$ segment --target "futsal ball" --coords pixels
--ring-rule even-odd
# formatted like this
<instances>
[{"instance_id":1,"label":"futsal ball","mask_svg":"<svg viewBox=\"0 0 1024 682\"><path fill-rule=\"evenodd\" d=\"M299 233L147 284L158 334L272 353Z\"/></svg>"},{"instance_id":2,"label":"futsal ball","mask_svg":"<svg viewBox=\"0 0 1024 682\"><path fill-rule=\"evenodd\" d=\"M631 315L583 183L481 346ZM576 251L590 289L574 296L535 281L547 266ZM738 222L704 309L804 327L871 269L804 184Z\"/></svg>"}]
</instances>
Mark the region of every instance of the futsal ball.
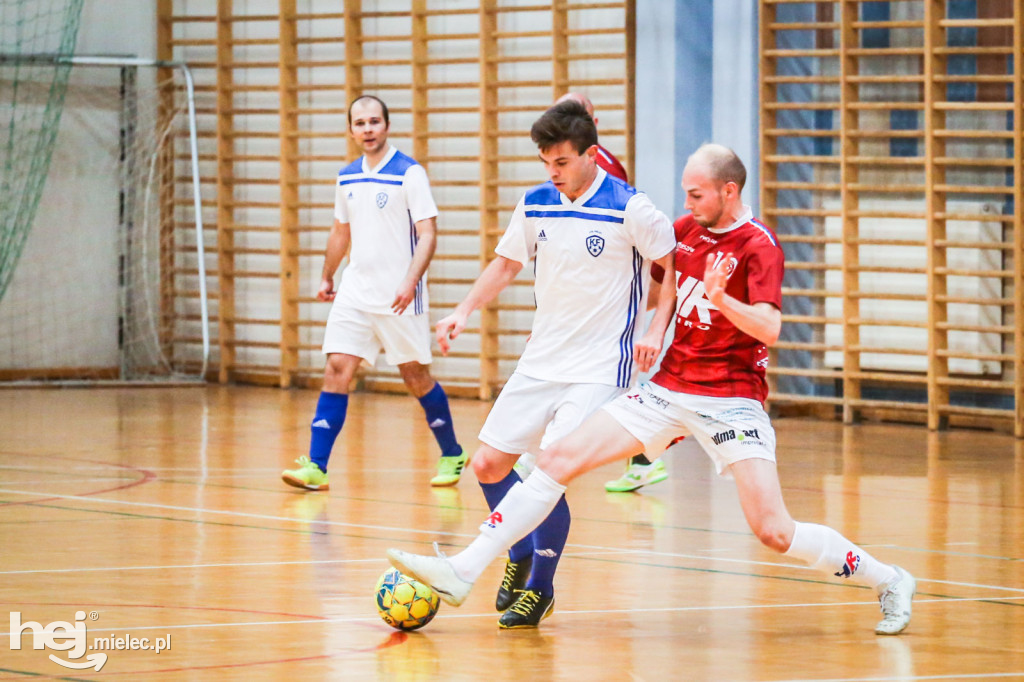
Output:
<instances>
[{"instance_id":1,"label":"futsal ball","mask_svg":"<svg viewBox=\"0 0 1024 682\"><path fill-rule=\"evenodd\" d=\"M402 630L414 630L422 627L429 623L437 613L439 606L439 596L428 586L407 576L392 568L381 575L376 588L376 604L381 618L392 627Z\"/></svg>"}]
</instances>

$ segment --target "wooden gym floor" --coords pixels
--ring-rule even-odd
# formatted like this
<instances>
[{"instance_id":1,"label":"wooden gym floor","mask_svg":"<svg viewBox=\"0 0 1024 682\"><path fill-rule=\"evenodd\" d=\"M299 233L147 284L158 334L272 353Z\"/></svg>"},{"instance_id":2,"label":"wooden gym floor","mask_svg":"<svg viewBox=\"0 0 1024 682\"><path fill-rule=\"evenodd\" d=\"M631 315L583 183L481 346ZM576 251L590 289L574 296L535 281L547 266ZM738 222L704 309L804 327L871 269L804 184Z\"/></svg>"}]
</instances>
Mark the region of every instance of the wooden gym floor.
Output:
<instances>
[{"instance_id":1,"label":"wooden gym floor","mask_svg":"<svg viewBox=\"0 0 1024 682\"><path fill-rule=\"evenodd\" d=\"M685 442L668 453L669 480L636 494L605 494L602 484L622 471L616 463L574 482L569 496L575 519L558 576L555 614L536 631L498 631L492 602L502 566L495 561L461 609L442 606L437 618L419 633L397 633L377 617L372 594L389 546L429 552L432 539L454 548L469 542L486 510L471 472L452 489L430 489L436 447L414 399L400 396L357 394L332 460L330 493L303 493L280 483L279 471L305 452L316 392L230 387L164 389L0 390L0 609L41 625L80 618L90 644L97 637L171 639L164 652L113 650L101 671L67 669L47 659L50 653L69 661L72 651L33 650L30 629L12 651L9 622L0 622L0 680L45 679L178 680L375 679L388 680L891 680L1024 678L1024 443L1006 435L967 431L930 433L919 427L870 424L855 426L791 419L777 420L780 472L789 507L797 519L827 523L919 578L913 621L903 637L875 637L878 609L873 594L806 569L762 548L747 531L730 482L716 478L702 452ZM473 401L452 401L459 438L470 449L489 405Z\"/></svg>"}]
</instances>

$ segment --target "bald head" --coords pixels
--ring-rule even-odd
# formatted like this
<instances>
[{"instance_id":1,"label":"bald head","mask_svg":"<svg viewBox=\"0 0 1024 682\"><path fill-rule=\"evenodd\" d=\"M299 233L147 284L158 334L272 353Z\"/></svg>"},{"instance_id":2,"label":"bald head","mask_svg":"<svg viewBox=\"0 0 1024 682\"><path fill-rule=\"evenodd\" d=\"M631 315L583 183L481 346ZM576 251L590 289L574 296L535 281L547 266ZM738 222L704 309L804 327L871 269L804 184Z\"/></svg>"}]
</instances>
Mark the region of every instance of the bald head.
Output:
<instances>
[{"instance_id":1,"label":"bald head","mask_svg":"<svg viewBox=\"0 0 1024 682\"><path fill-rule=\"evenodd\" d=\"M711 180L719 187L729 182L735 183L740 191L744 188L746 177L746 168L734 151L720 144L706 143L696 150L687 160L686 169L699 172Z\"/></svg>"},{"instance_id":2,"label":"bald head","mask_svg":"<svg viewBox=\"0 0 1024 682\"><path fill-rule=\"evenodd\" d=\"M575 101L583 105L587 112L593 119L596 125L597 119L594 115L594 107L591 101L587 96L577 92L569 92L557 99L556 104L557 104L567 101Z\"/></svg>"}]
</instances>

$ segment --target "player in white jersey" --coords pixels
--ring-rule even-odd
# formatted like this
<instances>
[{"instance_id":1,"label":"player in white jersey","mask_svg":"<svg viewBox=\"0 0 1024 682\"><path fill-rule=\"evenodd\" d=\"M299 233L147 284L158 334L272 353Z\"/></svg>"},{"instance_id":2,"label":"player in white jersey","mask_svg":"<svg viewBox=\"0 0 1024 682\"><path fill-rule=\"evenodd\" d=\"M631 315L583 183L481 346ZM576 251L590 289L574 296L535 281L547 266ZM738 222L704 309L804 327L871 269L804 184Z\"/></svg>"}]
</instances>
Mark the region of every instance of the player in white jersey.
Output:
<instances>
[{"instance_id":1,"label":"player in white jersey","mask_svg":"<svg viewBox=\"0 0 1024 682\"><path fill-rule=\"evenodd\" d=\"M632 492L642 487L666 480L668 475L661 457L651 460L643 453L639 453L628 461L624 472L619 478L605 482L605 491L610 492ZM625 168L611 152L598 144L596 161L598 166L610 174L623 180L629 182ZM582 104L593 119L596 127L599 122L592 102L585 94L578 92L569 92L558 99L556 103L569 100L574 100ZM532 469L535 464L535 456L525 455L516 465L521 474ZM524 459L528 459L524 467Z\"/></svg>"},{"instance_id":2,"label":"player in white jersey","mask_svg":"<svg viewBox=\"0 0 1024 682\"><path fill-rule=\"evenodd\" d=\"M437 336L443 352L466 325L469 315L499 294L531 259L535 261L535 293L537 306L531 335L516 369L496 401L479 435L482 442L471 462L491 509L520 478L512 467L522 453L542 447L572 431L595 410L631 386L638 371L647 371L659 354L675 301L672 292L660 296L650 330L642 332L651 260L671 269L675 241L670 222L643 194L596 166L597 136L593 120L579 102L568 101L554 105L532 126L531 135L551 180L528 190L519 202L491 262L453 313L437 323ZM510 550L506 571L496 602L502 628L534 627L551 612L554 600L553 575L568 534L570 513L563 498L543 523Z\"/></svg>"},{"instance_id":3,"label":"player in white jersey","mask_svg":"<svg viewBox=\"0 0 1024 682\"><path fill-rule=\"evenodd\" d=\"M363 149L364 155L340 171L335 188L334 224L328 242L318 299L333 302L326 327L323 350L327 357L323 387L312 423L309 457L299 457L297 469L283 471L282 478L287 484L312 491L328 489L327 463L347 412L349 386L360 363L372 366L383 346L387 363L397 366L409 391L420 401L442 453L432 485L453 485L458 481L467 459L455 436L446 394L428 371L431 361L430 328L427 316L426 270L435 249L437 210L424 169L417 162L387 143L389 119L386 104L374 96L361 96L351 104L348 115L351 136ZM334 288L334 275L350 246L351 252L338 289Z\"/></svg>"}]
</instances>

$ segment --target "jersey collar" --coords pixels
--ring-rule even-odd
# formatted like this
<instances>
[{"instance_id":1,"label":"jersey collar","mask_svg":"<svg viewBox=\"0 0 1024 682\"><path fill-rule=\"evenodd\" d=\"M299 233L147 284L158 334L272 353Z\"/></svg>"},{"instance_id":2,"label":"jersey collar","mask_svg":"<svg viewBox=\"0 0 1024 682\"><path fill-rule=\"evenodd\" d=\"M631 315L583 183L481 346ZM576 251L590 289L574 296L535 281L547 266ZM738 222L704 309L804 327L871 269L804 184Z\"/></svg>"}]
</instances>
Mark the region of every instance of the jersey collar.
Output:
<instances>
[{"instance_id":1,"label":"jersey collar","mask_svg":"<svg viewBox=\"0 0 1024 682\"><path fill-rule=\"evenodd\" d=\"M727 228L719 229L707 228L709 232L717 234L723 234L731 231L749 222L753 219L752 208L747 205L743 205L742 208L743 209L738 219Z\"/></svg>"},{"instance_id":2,"label":"jersey collar","mask_svg":"<svg viewBox=\"0 0 1024 682\"><path fill-rule=\"evenodd\" d=\"M601 186L607 174L606 171L597 166L597 174L594 180L587 190L574 201L570 201L564 193L559 193L562 205L583 205L594 195Z\"/></svg>"},{"instance_id":3,"label":"jersey collar","mask_svg":"<svg viewBox=\"0 0 1024 682\"><path fill-rule=\"evenodd\" d=\"M361 168L363 173L379 173L390 161L397 151L397 148L389 144L388 150L380 162L372 169L368 169L367 162L365 155L362 158Z\"/></svg>"}]
</instances>

